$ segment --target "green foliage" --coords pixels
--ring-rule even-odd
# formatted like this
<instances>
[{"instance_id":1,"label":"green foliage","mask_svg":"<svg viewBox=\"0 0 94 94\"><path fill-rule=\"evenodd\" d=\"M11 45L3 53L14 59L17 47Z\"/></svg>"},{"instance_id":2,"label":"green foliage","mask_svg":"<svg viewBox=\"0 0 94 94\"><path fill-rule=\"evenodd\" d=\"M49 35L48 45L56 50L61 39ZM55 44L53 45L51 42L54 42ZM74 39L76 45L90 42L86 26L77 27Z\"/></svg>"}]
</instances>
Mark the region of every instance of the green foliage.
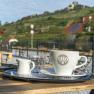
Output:
<instances>
[{"instance_id":1,"label":"green foliage","mask_svg":"<svg viewBox=\"0 0 94 94\"><path fill-rule=\"evenodd\" d=\"M67 19L63 19L57 24L60 26L67 26L65 25L69 22L68 21Z\"/></svg>"}]
</instances>

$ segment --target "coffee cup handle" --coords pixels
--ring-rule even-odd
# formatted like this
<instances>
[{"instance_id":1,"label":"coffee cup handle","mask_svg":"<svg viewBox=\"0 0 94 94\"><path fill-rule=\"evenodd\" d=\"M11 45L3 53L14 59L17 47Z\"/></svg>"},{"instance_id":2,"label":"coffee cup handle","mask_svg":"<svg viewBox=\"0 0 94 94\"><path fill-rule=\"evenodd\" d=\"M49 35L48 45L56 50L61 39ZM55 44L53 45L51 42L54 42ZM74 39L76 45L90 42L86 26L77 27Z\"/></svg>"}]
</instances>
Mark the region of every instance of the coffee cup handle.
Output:
<instances>
[{"instance_id":1,"label":"coffee cup handle","mask_svg":"<svg viewBox=\"0 0 94 94\"><path fill-rule=\"evenodd\" d=\"M35 63L32 61L29 63L33 65L30 70L30 73L35 67Z\"/></svg>"},{"instance_id":2,"label":"coffee cup handle","mask_svg":"<svg viewBox=\"0 0 94 94\"><path fill-rule=\"evenodd\" d=\"M87 57L85 56L78 56L81 58L85 58L85 62L80 65L76 65L75 69L79 68L87 64Z\"/></svg>"}]
</instances>

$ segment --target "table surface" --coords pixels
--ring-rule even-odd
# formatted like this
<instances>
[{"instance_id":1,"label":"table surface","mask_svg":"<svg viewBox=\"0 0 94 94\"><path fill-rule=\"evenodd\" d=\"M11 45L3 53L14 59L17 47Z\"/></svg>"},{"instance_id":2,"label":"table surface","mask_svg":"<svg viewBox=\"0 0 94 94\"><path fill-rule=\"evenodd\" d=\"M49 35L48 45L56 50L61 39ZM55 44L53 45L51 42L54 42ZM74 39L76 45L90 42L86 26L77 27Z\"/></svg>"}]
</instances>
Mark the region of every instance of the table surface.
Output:
<instances>
[{"instance_id":1,"label":"table surface","mask_svg":"<svg viewBox=\"0 0 94 94\"><path fill-rule=\"evenodd\" d=\"M71 84L67 83L68 84L64 83L66 84L62 83L48 83L34 82L27 82L14 80L4 79L0 78L0 94L15 94L13 93L18 94L32 94L30 93L35 94L43 94L47 93L45 94L52 93L50 94L55 93L56 93L68 91L72 91L87 90L94 89L94 80L91 80L80 83L69 83Z\"/></svg>"}]
</instances>

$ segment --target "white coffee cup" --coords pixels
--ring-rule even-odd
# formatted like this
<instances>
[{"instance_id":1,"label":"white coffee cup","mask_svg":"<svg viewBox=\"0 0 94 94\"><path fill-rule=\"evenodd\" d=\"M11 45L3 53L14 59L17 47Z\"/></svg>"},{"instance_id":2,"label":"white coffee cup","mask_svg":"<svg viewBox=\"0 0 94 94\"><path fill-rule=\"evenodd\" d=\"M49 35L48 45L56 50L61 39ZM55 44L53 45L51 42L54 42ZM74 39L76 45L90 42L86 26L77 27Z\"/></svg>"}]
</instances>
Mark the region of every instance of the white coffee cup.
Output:
<instances>
[{"instance_id":1,"label":"white coffee cup","mask_svg":"<svg viewBox=\"0 0 94 94\"><path fill-rule=\"evenodd\" d=\"M50 53L50 57L51 61L53 64L54 69L56 74L60 76L72 76L73 71L76 70L76 69L81 67L87 64L87 57L85 56L79 56L79 51L71 51L57 50L51 50ZM84 63L83 63L79 65L78 66L78 61L82 58L86 59L85 60Z\"/></svg>"},{"instance_id":2,"label":"white coffee cup","mask_svg":"<svg viewBox=\"0 0 94 94\"><path fill-rule=\"evenodd\" d=\"M26 59L17 59L18 63L17 75L18 74L20 76L31 76L32 74L31 73L32 71L35 67L35 63L33 61ZM32 66L31 67L31 65L32 65Z\"/></svg>"}]
</instances>

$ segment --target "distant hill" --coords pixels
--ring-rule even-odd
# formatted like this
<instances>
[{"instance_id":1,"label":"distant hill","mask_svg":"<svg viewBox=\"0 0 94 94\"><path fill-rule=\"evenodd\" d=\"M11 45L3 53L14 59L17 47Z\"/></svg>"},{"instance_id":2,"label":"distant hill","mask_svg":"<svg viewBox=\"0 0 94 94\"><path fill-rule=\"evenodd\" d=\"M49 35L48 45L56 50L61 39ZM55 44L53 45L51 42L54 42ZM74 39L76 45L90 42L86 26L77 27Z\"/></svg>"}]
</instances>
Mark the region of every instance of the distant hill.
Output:
<instances>
[{"instance_id":1,"label":"distant hill","mask_svg":"<svg viewBox=\"0 0 94 94\"><path fill-rule=\"evenodd\" d=\"M34 29L35 32L34 37L35 40L42 40L46 41L59 38L63 36L64 39L64 27L69 23L73 22L75 23L81 21L81 17L90 15L94 15L94 7L91 7L79 4L78 2L74 2L67 7L63 9L54 11L55 12L51 13L47 11L42 14L38 15L38 14L30 16L25 17L15 22L10 23L6 23L2 26L0 26L0 28L5 30L5 38L9 37L9 35L16 35L16 36L19 40L23 41L27 40L30 41L30 24L34 24L35 28Z\"/></svg>"}]
</instances>

